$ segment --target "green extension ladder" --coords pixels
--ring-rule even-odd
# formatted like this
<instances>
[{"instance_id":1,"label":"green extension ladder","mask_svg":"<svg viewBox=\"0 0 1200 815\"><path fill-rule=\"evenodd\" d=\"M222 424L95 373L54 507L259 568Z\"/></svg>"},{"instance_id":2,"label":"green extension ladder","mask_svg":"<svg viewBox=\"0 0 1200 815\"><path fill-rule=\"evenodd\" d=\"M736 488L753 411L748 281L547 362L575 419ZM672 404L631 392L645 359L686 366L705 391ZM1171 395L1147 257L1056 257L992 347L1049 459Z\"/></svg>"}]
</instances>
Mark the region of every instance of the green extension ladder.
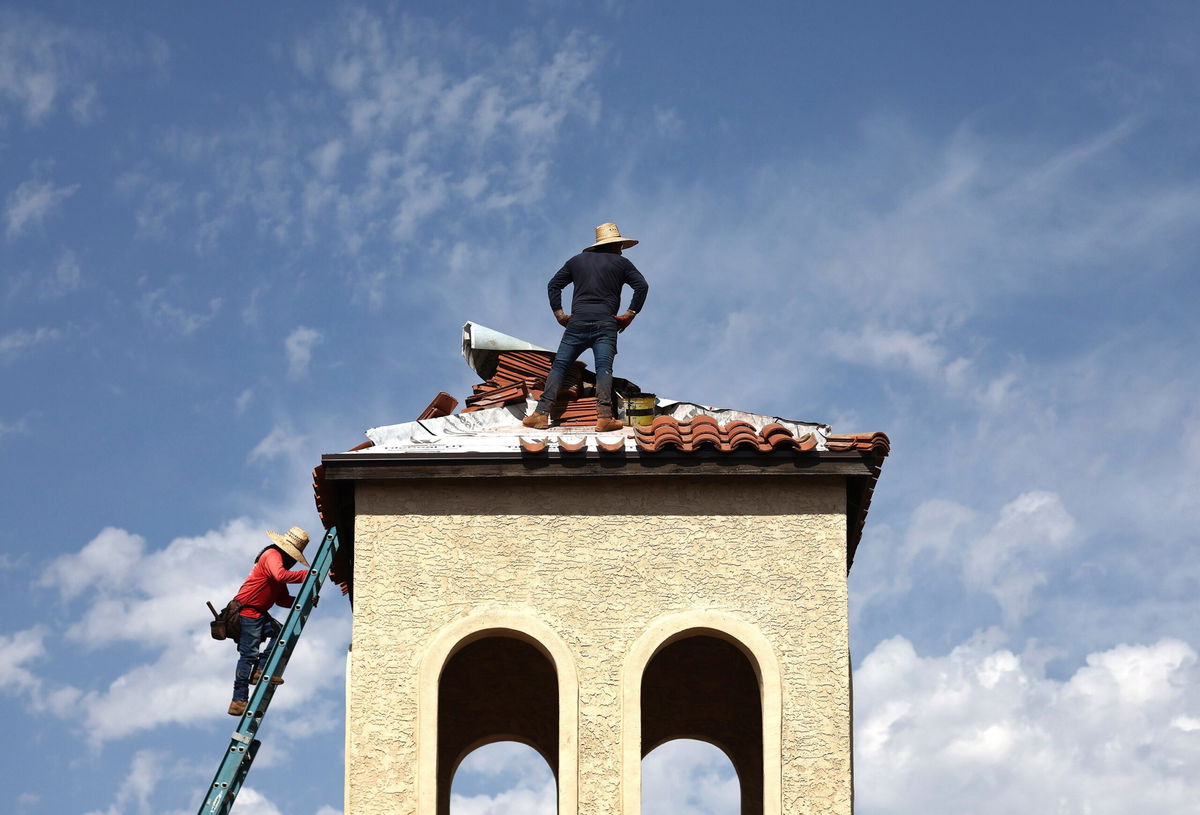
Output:
<instances>
[{"instance_id":1,"label":"green extension ladder","mask_svg":"<svg viewBox=\"0 0 1200 815\"><path fill-rule=\"evenodd\" d=\"M253 690L246 709L232 735L228 749L222 759L197 815L223 815L230 812L260 746L260 741L254 737L268 708L276 688L268 679L282 675L312 609L316 605L320 587L326 580L339 545L336 527L329 529L318 549L285 623L268 656L261 679Z\"/></svg>"}]
</instances>

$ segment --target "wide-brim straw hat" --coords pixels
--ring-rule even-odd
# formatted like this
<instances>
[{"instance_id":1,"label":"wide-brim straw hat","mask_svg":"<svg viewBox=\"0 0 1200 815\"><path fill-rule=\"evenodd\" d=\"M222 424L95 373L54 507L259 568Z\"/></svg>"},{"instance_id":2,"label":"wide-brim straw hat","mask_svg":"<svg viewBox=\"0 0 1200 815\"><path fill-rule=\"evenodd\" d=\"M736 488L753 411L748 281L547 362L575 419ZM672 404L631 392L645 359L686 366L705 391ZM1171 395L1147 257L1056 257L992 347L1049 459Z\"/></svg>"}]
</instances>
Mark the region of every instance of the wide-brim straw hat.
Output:
<instances>
[{"instance_id":1,"label":"wide-brim straw hat","mask_svg":"<svg viewBox=\"0 0 1200 815\"><path fill-rule=\"evenodd\" d=\"M303 553L303 549L309 543L309 537L306 531L296 525L282 535L267 529L266 534L274 544L298 562L306 566L310 565Z\"/></svg>"},{"instance_id":2,"label":"wide-brim straw hat","mask_svg":"<svg viewBox=\"0 0 1200 815\"><path fill-rule=\"evenodd\" d=\"M585 248L584 251L589 251L600 246L618 242L621 242L621 249L627 249L639 243L638 240L626 238L621 235L616 224L611 222L595 226L595 235L596 241L590 246Z\"/></svg>"}]
</instances>

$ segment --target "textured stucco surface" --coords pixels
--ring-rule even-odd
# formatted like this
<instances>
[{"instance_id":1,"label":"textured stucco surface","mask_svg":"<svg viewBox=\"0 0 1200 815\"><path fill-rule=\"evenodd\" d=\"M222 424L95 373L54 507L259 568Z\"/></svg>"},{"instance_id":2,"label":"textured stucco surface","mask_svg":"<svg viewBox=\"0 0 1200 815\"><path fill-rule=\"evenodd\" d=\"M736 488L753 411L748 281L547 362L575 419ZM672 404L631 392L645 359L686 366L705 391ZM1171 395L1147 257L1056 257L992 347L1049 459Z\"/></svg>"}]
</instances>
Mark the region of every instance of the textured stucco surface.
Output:
<instances>
[{"instance_id":1,"label":"textured stucco surface","mask_svg":"<svg viewBox=\"0 0 1200 815\"><path fill-rule=\"evenodd\" d=\"M578 668L578 812L593 815L622 813L622 668L632 646L656 619L688 610L722 611L758 629L775 652L782 692L782 813L850 814L850 718L844 486L840 479L733 476L677 478L548 478L437 480L414 483L359 483L356 494L353 648L347 706L346 815L417 813L418 719L435 713L419 710L419 675L423 654L439 631L464 617L494 611L517 612L540 620L565 642Z\"/></svg>"}]
</instances>

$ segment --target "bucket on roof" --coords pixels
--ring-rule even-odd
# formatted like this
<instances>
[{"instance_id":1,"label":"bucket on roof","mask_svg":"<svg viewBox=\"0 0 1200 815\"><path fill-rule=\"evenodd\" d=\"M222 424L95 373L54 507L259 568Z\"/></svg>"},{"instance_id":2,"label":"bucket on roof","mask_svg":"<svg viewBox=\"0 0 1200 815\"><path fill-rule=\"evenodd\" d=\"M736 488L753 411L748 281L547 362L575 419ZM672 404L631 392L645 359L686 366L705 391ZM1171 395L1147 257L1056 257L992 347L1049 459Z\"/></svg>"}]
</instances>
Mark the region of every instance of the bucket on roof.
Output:
<instances>
[{"instance_id":1,"label":"bucket on roof","mask_svg":"<svg viewBox=\"0 0 1200 815\"><path fill-rule=\"evenodd\" d=\"M619 398L618 413L618 419L627 425L638 426L647 426L651 425L656 414L657 404L657 395L650 393L638 393Z\"/></svg>"}]
</instances>

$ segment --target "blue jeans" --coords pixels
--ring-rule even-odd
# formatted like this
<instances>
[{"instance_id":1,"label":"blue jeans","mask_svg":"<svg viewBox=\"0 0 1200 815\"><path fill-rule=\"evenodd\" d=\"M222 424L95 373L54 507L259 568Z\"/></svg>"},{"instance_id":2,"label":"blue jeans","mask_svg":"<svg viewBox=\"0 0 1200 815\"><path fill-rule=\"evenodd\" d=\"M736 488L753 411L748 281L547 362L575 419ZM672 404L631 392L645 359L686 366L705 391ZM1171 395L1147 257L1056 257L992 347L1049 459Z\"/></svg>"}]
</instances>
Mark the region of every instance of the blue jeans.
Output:
<instances>
[{"instance_id":1,"label":"blue jeans","mask_svg":"<svg viewBox=\"0 0 1200 815\"><path fill-rule=\"evenodd\" d=\"M247 701L249 694L249 680L253 671L262 668L274 642L281 630L279 625L268 614L257 618L242 616L240 619L241 631L238 643L239 660L236 667L233 694L233 701ZM259 644L267 640L267 647L260 652Z\"/></svg>"},{"instance_id":2,"label":"blue jeans","mask_svg":"<svg viewBox=\"0 0 1200 815\"><path fill-rule=\"evenodd\" d=\"M613 363L617 350L618 325L614 317L601 315L572 316L567 325L536 411L540 413L549 413L569 368L586 349L591 348L594 355L596 374L596 388L599 416L612 418L613 414L612 391Z\"/></svg>"}]
</instances>

